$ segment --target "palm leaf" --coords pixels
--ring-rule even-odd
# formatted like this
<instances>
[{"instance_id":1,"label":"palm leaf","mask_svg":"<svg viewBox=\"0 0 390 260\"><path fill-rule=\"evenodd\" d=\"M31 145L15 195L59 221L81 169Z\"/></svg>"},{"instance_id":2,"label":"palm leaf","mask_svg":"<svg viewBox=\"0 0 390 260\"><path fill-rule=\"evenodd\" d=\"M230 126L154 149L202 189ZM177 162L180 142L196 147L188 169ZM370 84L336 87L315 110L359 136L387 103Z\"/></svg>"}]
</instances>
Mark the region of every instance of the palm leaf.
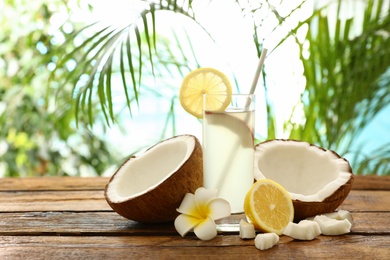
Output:
<instances>
[{"instance_id":1,"label":"palm leaf","mask_svg":"<svg viewBox=\"0 0 390 260\"><path fill-rule=\"evenodd\" d=\"M139 14L139 18L121 29L114 28L109 26L99 30L91 36L86 39L83 43L68 54L61 58L52 74L51 80L55 79L55 75L65 68L67 63L77 57L81 57L75 60L77 64L76 68L69 72L63 81L59 91L64 87L70 83L73 85L73 91L76 101L75 111L78 117L86 114L90 125L94 123L94 116L97 112L92 104L96 101L94 94L95 88L100 105L100 110L108 124L115 121L115 114L113 109L113 105L111 88L112 74L119 73L126 98L126 102L131 116L131 101L133 100L129 91L131 89L136 103L138 104L139 100L138 88L141 84L144 64L143 57L143 48L146 46L149 62L153 76L155 73L155 67L153 59L155 56L157 42L156 37L156 12L162 10L168 10L185 15L193 20L191 8L192 1L187 1L183 3L180 1L167 1L153 2L145 1L149 6ZM94 23L83 28L70 36L69 40L71 41L76 37L81 37L89 32L100 24ZM88 75L88 80L84 82L79 80L86 75ZM137 55L133 53L133 46L136 46L138 50ZM131 83L125 79L128 73L131 79ZM113 54L120 48L119 57ZM114 68L118 62L118 70ZM132 41L134 35L136 40Z\"/></svg>"},{"instance_id":2,"label":"palm leaf","mask_svg":"<svg viewBox=\"0 0 390 260\"><path fill-rule=\"evenodd\" d=\"M295 37L301 52L301 58L307 83L306 89L302 95L301 101L304 106L305 124L285 123L285 131L290 131L291 138L304 140L345 153L363 129L389 101L389 83L384 75L389 66L390 54L389 37L383 36L390 31L390 22L389 15L383 15L383 8L387 4L382 0L368 0L364 12L364 18L361 25L362 33L353 38L351 36L357 25L354 17L347 19L341 18L340 0L336 15L324 16L322 11L327 7L314 11L312 15L289 31L277 45L275 49L291 37ZM91 126L96 114L101 113L108 124L115 122L114 97L112 90L113 86L112 80L115 75L119 75L130 116L133 100L139 107L139 96L142 90L144 94L160 95L159 90L147 85L143 79L151 76L156 79L164 75L173 75L177 71L182 75L191 68L186 58L188 54L181 46L183 39L175 36L176 41L175 48L182 57L175 60L173 47L164 49L164 57L161 51L169 42L157 38L156 25L159 18L156 12L167 11L184 15L194 21L208 33L196 20L191 1L175 1L144 1L148 6L140 13L138 19L121 29L109 27L97 29L95 33L58 62L55 72L63 71L68 61L76 60L77 65L64 79L60 89L73 85L73 94L76 114L80 117L86 117ZM304 4L304 0L287 15L282 16L267 0L254 4L235 1L238 6L243 6L243 13L252 14L254 43L259 57L263 47L263 41L258 34L258 28L263 25L261 19L256 18L257 13L263 6L268 5L270 10L267 15L273 15L280 23L271 30L275 33L280 26L285 24ZM264 85L266 94L268 129L268 139L277 137L274 109L267 95L266 83ZM297 32L304 26L309 26L306 41L311 46L306 50L304 44L298 41ZM163 133L168 128L168 124L175 124L174 110L172 98ZM88 26L77 32L77 36L83 36L95 26ZM79 80L87 75L86 81ZM309 57L303 54L309 50ZM331 21L335 28L330 28ZM97 111L96 104L100 105Z\"/></svg>"},{"instance_id":3,"label":"palm leaf","mask_svg":"<svg viewBox=\"0 0 390 260\"><path fill-rule=\"evenodd\" d=\"M310 57L306 58L301 54L307 84L302 102L304 101L306 124L299 126L300 131L295 131L290 135L338 151L342 154L348 153L348 149L364 128L373 118L380 111L389 103L390 84L380 84L380 78L385 74L389 67L388 58L390 54L390 38L379 35L381 30L390 31L388 16L383 19L379 14L381 0L374 4L375 0L369 0L364 11L364 20L362 24L362 34L350 38L357 25L353 18L345 19L336 16L336 26L333 35L329 27L330 17L315 13L304 23L309 24L309 30L306 38L310 45ZM297 40L302 54L304 51L303 44Z\"/></svg>"}]
</instances>

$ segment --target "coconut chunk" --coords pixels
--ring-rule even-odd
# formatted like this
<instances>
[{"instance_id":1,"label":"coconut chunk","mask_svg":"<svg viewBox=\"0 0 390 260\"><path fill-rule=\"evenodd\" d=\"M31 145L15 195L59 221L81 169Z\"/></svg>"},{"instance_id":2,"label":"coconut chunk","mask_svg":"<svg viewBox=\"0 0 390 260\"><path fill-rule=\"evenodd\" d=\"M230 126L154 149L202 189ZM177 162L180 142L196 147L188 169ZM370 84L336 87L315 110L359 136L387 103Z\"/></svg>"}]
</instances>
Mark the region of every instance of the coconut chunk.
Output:
<instances>
[{"instance_id":1,"label":"coconut chunk","mask_svg":"<svg viewBox=\"0 0 390 260\"><path fill-rule=\"evenodd\" d=\"M347 219L353 226L353 218L350 212L346 210L337 210L339 211L325 214L324 215L330 218L338 220L342 220Z\"/></svg>"},{"instance_id":2,"label":"coconut chunk","mask_svg":"<svg viewBox=\"0 0 390 260\"><path fill-rule=\"evenodd\" d=\"M314 218L314 221L318 223L320 227L321 231L322 234L327 235L340 235L344 234L349 233L352 225L348 219L340 220L330 218L324 215L319 215Z\"/></svg>"},{"instance_id":3,"label":"coconut chunk","mask_svg":"<svg viewBox=\"0 0 390 260\"><path fill-rule=\"evenodd\" d=\"M241 218L239 225L239 237L243 239L252 239L256 237L256 234L254 226L252 223L248 223L248 222L242 219Z\"/></svg>"},{"instance_id":4,"label":"coconut chunk","mask_svg":"<svg viewBox=\"0 0 390 260\"><path fill-rule=\"evenodd\" d=\"M298 223L298 224L291 222L288 224L283 233L283 234L291 237L298 240L312 240L316 237L321 234L320 226L317 222L308 220L303 220Z\"/></svg>"},{"instance_id":5,"label":"coconut chunk","mask_svg":"<svg viewBox=\"0 0 390 260\"><path fill-rule=\"evenodd\" d=\"M279 237L277 234L273 233L264 233L262 234L258 234L255 239L255 247L258 249L262 250L266 250L271 248L279 242Z\"/></svg>"},{"instance_id":6,"label":"coconut chunk","mask_svg":"<svg viewBox=\"0 0 390 260\"><path fill-rule=\"evenodd\" d=\"M322 214L329 218L338 220L342 220L347 219L352 225L353 227L353 218L350 212L346 210L339 210L337 211L324 214ZM317 216L313 216L313 217L306 218L309 220L315 220L313 219Z\"/></svg>"}]
</instances>

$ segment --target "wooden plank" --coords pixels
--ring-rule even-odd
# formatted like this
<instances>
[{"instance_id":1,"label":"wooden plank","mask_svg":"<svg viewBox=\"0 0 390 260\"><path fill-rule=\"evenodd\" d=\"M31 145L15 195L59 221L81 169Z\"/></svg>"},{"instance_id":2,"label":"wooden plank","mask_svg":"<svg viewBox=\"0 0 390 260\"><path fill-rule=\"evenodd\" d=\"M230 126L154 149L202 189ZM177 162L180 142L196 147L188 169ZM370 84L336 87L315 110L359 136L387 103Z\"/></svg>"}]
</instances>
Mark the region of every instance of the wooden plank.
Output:
<instances>
[{"instance_id":1,"label":"wooden plank","mask_svg":"<svg viewBox=\"0 0 390 260\"><path fill-rule=\"evenodd\" d=\"M351 211L356 212L361 212L365 211L370 212L390 212L390 191L361 190L352 190L347 197L340 207L340 208Z\"/></svg>"},{"instance_id":2,"label":"wooden plank","mask_svg":"<svg viewBox=\"0 0 390 260\"><path fill-rule=\"evenodd\" d=\"M0 214L0 236L9 235L105 235L109 236L116 235L156 235L160 234L169 235L178 235L174 227L173 223L155 224L144 224L126 219L113 212L28 212L24 213L4 213ZM390 235L390 212L378 213L357 212L352 214L354 221L352 231L353 234L361 234ZM220 221L221 224L238 224L241 219L246 219L242 213L238 215L233 215ZM224 234L238 234L233 230L232 232L221 232Z\"/></svg>"},{"instance_id":3,"label":"wooden plank","mask_svg":"<svg viewBox=\"0 0 390 260\"><path fill-rule=\"evenodd\" d=\"M30 192L26 191L8 192L0 192L0 212L16 212L39 211L107 211L111 210L104 197L104 193L102 190L92 191L88 190L86 191L38 191ZM390 211L390 191L360 190L352 190L349 195L340 207L341 208L352 211Z\"/></svg>"},{"instance_id":4,"label":"wooden plank","mask_svg":"<svg viewBox=\"0 0 390 260\"><path fill-rule=\"evenodd\" d=\"M364 259L387 259L390 254L390 236L375 236L345 235L343 236L320 236L311 241L296 241L284 236L280 237L279 243L269 250L261 251L255 248L253 240L242 240L237 236L218 236L210 241L201 241L194 237L168 236L164 237L156 236L134 237L130 236L112 237L102 237L96 236L84 237L62 236L0 236L0 258L5 259L86 259L132 259L136 258L149 259L177 259L191 257L191 259L225 258L230 259L265 258L292 259L312 258L345 259L357 258Z\"/></svg>"},{"instance_id":5,"label":"wooden plank","mask_svg":"<svg viewBox=\"0 0 390 260\"><path fill-rule=\"evenodd\" d=\"M12 192L0 192L0 212L8 212L47 211L108 211L112 210L105 200L103 190L95 191L88 191L42 191L28 192L24 191Z\"/></svg>"},{"instance_id":6,"label":"wooden plank","mask_svg":"<svg viewBox=\"0 0 390 260\"><path fill-rule=\"evenodd\" d=\"M16 191L49 190L103 190L110 179L107 177L26 177L22 178L0 178L0 191ZM364 175L356 175L352 189L359 190L390 190L390 176Z\"/></svg>"},{"instance_id":7,"label":"wooden plank","mask_svg":"<svg viewBox=\"0 0 390 260\"><path fill-rule=\"evenodd\" d=\"M21 191L44 190L103 190L105 186L108 182L110 178L104 177L27 177L23 178L0 178L0 191Z\"/></svg>"},{"instance_id":8,"label":"wooden plank","mask_svg":"<svg viewBox=\"0 0 390 260\"><path fill-rule=\"evenodd\" d=\"M172 223L154 224L144 224L126 219L122 217L114 212L86 212L82 213L78 212L28 212L24 213L4 213L0 214L0 236L7 235L106 235L110 236L115 235L146 235L151 234L178 235Z\"/></svg>"},{"instance_id":9,"label":"wooden plank","mask_svg":"<svg viewBox=\"0 0 390 260\"><path fill-rule=\"evenodd\" d=\"M352 189L357 190L390 190L390 176L386 176L368 175L367 176L363 175L356 175L355 178L352 188Z\"/></svg>"},{"instance_id":10,"label":"wooden plank","mask_svg":"<svg viewBox=\"0 0 390 260\"><path fill-rule=\"evenodd\" d=\"M255 249L253 240L241 240L235 232L221 233L212 241L200 241L191 233L184 238L180 237L171 223L154 225L137 223L123 218L111 210L103 197L103 189L108 179L98 178L92 184L93 178L41 178L15 179L11 181L0 179L0 237L0 259L59 259L63 258L80 259L123 259L134 258L153 259L186 258L199 259L220 257L221 258L285 258L289 259L316 258L342 259L363 258L387 259L390 254L390 192L386 187L381 190L369 187L377 185L377 178L368 177L369 185L358 184L362 190L353 190L339 209L351 210L354 220L354 225L351 233L341 236L320 236L312 241L296 241L281 235L279 244L270 250L262 251ZM244 216L240 214L220 221L220 223L238 223Z\"/></svg>"}]
</instances>

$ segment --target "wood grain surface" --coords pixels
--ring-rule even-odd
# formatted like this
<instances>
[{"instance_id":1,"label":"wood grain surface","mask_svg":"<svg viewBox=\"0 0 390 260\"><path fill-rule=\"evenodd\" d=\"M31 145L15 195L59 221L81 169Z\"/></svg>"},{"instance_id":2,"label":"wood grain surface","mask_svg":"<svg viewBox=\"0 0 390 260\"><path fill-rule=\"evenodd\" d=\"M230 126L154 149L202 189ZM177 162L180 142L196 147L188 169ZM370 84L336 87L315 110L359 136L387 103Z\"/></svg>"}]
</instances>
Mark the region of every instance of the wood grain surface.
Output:
<instances>
[{"instance_id":1,"label":"wood grain surface","mask_svg":"<svg viewBox=\"0 0 390 260\"><path fill-rule=\"evenodd\" d=\"M174 229L173 223L153 224L144 224L123 218L111 210L104 198L104 188L109 178L44 177L40 178L0 179L0 259L206 259L257 259L261 258L292 259L390 259L390 182L388 177L368 176L356 176L352 191L339 209L350 210L354 220L352 231L348 234L339 236L327 236L321 235L311 241L298 241L282 235L278 244L269 250L261 251L254 246L254 240L241 240L236 232L219 232L217 237L210 241L200 241L192 232L183 238ZM236 224L245 216L240 213L217 222Z\"/></svg>"}]
</instances>

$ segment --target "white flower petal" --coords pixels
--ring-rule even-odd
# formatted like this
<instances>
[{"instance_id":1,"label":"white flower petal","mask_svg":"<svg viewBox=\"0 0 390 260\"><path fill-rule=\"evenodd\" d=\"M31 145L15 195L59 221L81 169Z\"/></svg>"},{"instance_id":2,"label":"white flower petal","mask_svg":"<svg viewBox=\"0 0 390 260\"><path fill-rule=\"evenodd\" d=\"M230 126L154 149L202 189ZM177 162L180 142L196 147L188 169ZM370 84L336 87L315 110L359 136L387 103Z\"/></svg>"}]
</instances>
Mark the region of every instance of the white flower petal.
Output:
<instances>
[{"instance_id":1,"label":"white flower petal","mask_svg":"<svg viewBox=\"0 0 390 260\"><path fill-rule=\"evenodd\" d=\"M199 210L195 201L195 197L194 194L188 193L187 193L183 199L182 203L181 204L177 210L180 213L192 216L198 218L202 218L202 216Z\"/></svg>"},{"instance_id":2,"label":"white flower petal","mask_svg":"<svg viewBox=\"0 0 390 260\"><path fill-rule=\"evenodd\" d=\"M199 187L195 192L195 200L197 205L200 212L207 214L208 212L207 205L209 201L217 197L217 190L214 189L212 190L205 189L204 187Z\"/></svg>"},{"instance_id":3,"label":"white flower petal","mask_svg":"<svg viewBox=\"0 0 390 260\"><path fill-rule=\"evenodd\" d=\"M231 215L231 208L229 202L223 199L219 198L217 198L210 200L208 204L209 212L209 216L214 220L216 220L227 217Z\"/></svg>"},{"instance_id":4,"label":"white flower petal","mask_svg":"<svg viewBox=\"0 0 390 260\"><path fill-rule=\"evenodd\" d=\"M202 240L210 240L217 236L217 232L216 225L214 221L211 217L208 217L202 221L194 228L194 232L197 237Z\"/></svg>"},{"instance_id":5,"label":"white flower petal","mask_svg":"<svg viewBox=\"0 0 390 260\"><path fill-rule=\"evenodd\" d=\"M209 200L217 197L217 193L218 194L216 189L207 189L203 187L199 187L195 192L196 199L200 201L209 201Z\"/></svg>"},{"instance_id":6,"label":"white flower petal","mask_svg":"<svg viewBox=\"0 0 390 260\"><path fill-rule=\"evenodd\" d=\"M196 226L201 222L203 221L203 219L199 219L188 215L182 214L181 214L175 219L174 224L174 225L178 233L183 237Z\"/></svg>"}]
</instances>

